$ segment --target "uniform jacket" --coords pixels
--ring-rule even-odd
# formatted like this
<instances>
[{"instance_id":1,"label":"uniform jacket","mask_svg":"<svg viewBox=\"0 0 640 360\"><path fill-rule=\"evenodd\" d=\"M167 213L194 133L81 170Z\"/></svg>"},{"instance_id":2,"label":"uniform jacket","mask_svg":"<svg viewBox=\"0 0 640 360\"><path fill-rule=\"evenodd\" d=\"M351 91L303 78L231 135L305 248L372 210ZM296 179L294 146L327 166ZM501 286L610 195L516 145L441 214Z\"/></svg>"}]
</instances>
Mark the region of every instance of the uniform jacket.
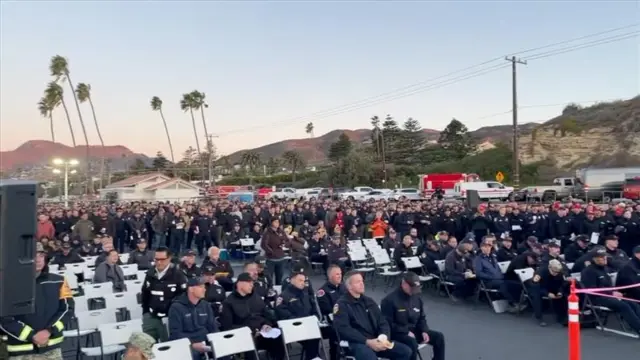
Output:
<instances>
[{"instance_id":1,"label":"uniform jacket","mask_svg":"<svg viewBox=\"0 0 640 360\"><path fill-rule=\"evenodd\" d=\"M60 347L63 341L63 333L64 327L63 320L69 309L68 301L72 301L72 293L62 276L49 273L46 266L35 281L35 310L34 314L0 318L0 333L7 334L7 350L12 356L43 353ZM47 344L40 347L33 343L34 334L42 330L48 330L51 334Z\"/></svg>"},{"instance_id":2,"label":"uniform jacket","mask_svg":"<svg viewBox=\"0 0 640 360\"><path fill-rule=\"evenodd\" d=\"M368 339L374 339L383 334L390 338L390 328L386 319L381 313L380 309L376 303L372 298L362 295L358 298L354 298L351 294L347 292L338 300L333 309L333 325L340 339L352 343L364 344Z\"/></svg>"},{"instance_id":3,"label":"uniform jacket","mask_svg":"<svg viewBox=\"0 0 640 360\"><path fill-rule=\"evenodd\" d=\"M418 338L424 332L428 330L426 319L424 312L422 300L419 295L408 295L400 288L385 297L381 302L381 310L382 314L386 319L390 326L391 332L391 337L395 334L403 336L411 332Z\"/></svg>"},{"instance_id":4,"label":"uniform jacket","mask_svg":"<svg viewBox=\"0 0 640 360\"><path fill-rule=\"evenodd\" d=\"M200 300L195 305L190 301L186 293L184 293L174 300L169 309L169 340L176 340L184 338L188 338L192 343L203 342L207 341L206 335L218 331L213 310L210 303L204 300Z\"/></svg>"}]
</instances>

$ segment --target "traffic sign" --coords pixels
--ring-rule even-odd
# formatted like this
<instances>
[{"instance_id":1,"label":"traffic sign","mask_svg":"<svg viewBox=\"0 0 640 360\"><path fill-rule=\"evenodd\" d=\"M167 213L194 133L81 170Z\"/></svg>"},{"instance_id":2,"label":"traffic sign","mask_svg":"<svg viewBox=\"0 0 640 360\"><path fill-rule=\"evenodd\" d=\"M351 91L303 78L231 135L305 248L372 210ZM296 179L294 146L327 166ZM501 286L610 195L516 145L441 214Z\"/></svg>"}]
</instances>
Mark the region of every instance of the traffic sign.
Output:
<instances>
[{"instance_id":1,"label":"traffic sign","mask_svg":"<svg viewBox=\"0 0 640 360\"><path fill-rule=\"evenodd\" d=\"M504 179L504 174L502 172L498 171L496 174L495 178L497 182L502 182Z\"/></svg>"}]
</instances>

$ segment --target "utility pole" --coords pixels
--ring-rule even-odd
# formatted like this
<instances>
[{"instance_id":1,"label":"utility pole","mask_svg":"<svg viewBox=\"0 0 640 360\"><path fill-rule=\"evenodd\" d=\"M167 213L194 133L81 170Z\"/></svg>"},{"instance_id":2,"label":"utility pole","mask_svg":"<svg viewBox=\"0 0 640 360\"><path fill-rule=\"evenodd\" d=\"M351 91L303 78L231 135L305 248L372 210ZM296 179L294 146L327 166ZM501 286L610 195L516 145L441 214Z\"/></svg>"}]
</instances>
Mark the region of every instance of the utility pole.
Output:
<instances>
[{"instance_id":1,"label":"utility pole","mask_svg":"<svg viewBox=\"0 0 640 360\"><path fill-rule=\"evenodd\" d=\"M518 117L517 92L517 64L527 65L527 62L513 56L511 57L506 57L505 60L511 62L512 68L512 105L513 127L513 186L515 190L519 189L519 152Z\"/></svg>"},{"instance_id":2,"label":"utility pole","mask_svg":"<svg viewBox=\"0 0 640 360\"><path fill-rule=\"evenodd\" d=\"M213 141L213 137L217 138L220 136L215 136L212 134L208 134L207 136L207 140L208 162L208 176L209 186L212 186L213 182Z\"/></svg>"}]
</instances>

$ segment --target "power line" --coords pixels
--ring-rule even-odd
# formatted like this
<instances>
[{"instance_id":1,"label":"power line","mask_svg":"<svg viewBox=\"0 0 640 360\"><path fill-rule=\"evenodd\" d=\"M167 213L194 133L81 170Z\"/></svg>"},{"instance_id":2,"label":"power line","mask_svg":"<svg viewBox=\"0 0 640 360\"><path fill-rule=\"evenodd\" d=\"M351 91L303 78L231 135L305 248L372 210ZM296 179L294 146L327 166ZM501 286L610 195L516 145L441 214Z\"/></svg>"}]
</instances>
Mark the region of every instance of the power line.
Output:
<instances>
[{"instance_id":1,"label":"power line","mask_svg":"<svg viewBox=\"0 0 640 360\"><path fill-rule=\"evenodd\" d=\"M540 59L552 56L563 54L569 52L575 51L586 48L607 44L637 37L640 33L640 31L631 32L593 41L573 46L566 49L560 49L552 50L538 54L535 54L530 57L525 58L527 61Z\"/></svg>"},{"instance_id":2,"label":"power line","mask_svg":"<svg viewBox=\"0 0 640 360\"><path fill-rule=\"evenodd\" d=\"M375 96L333 108L313 113L310 115L292 118L258 126L231 130L217 134L222 136L240 132L244 132L266 128L277 125L318 120L345 113L410 96L418 93L436 89L505 68L510 65L493 65L487 68L474 71L460 76L434 83L429 83L456 74L465 72L475 68L487 65L503 58L498 57L421 82L407 86ZM527 60L534 60L570 52L623 40L637 36L637 31L618 35L585 43L572 45L567 47L531 55ZM519 51L513 54L523 54L594 37L613 32L633 27L637 27L640 23L616 28L546 45Z\"/></svg>"}]
</instances>

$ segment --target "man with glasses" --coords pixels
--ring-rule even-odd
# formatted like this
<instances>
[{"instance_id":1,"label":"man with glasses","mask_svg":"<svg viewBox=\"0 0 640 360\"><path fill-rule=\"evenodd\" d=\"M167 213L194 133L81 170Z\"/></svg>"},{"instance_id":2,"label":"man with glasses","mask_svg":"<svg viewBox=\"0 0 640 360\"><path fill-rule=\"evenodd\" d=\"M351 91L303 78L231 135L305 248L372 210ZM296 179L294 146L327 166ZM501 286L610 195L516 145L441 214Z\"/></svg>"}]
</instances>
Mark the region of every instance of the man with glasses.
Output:
<instances>
[{"instance_id":1,"label":"man with glasses","mask_svg":"<svg viewBox=\"0 0 640 360\"><path fill-rule=\"evenodd\" d=\"M147 272L144 281L141 292L143 315L143 331L153 337L160 342L169 340L166 328L163 323L163 319L167 317L169 308L173 300L185 291L187 280L185 276L171 261L171 253L169 249L165 247L160 247L156 249L154 258L155 266Z\"/></svg>"}]
</instances>

